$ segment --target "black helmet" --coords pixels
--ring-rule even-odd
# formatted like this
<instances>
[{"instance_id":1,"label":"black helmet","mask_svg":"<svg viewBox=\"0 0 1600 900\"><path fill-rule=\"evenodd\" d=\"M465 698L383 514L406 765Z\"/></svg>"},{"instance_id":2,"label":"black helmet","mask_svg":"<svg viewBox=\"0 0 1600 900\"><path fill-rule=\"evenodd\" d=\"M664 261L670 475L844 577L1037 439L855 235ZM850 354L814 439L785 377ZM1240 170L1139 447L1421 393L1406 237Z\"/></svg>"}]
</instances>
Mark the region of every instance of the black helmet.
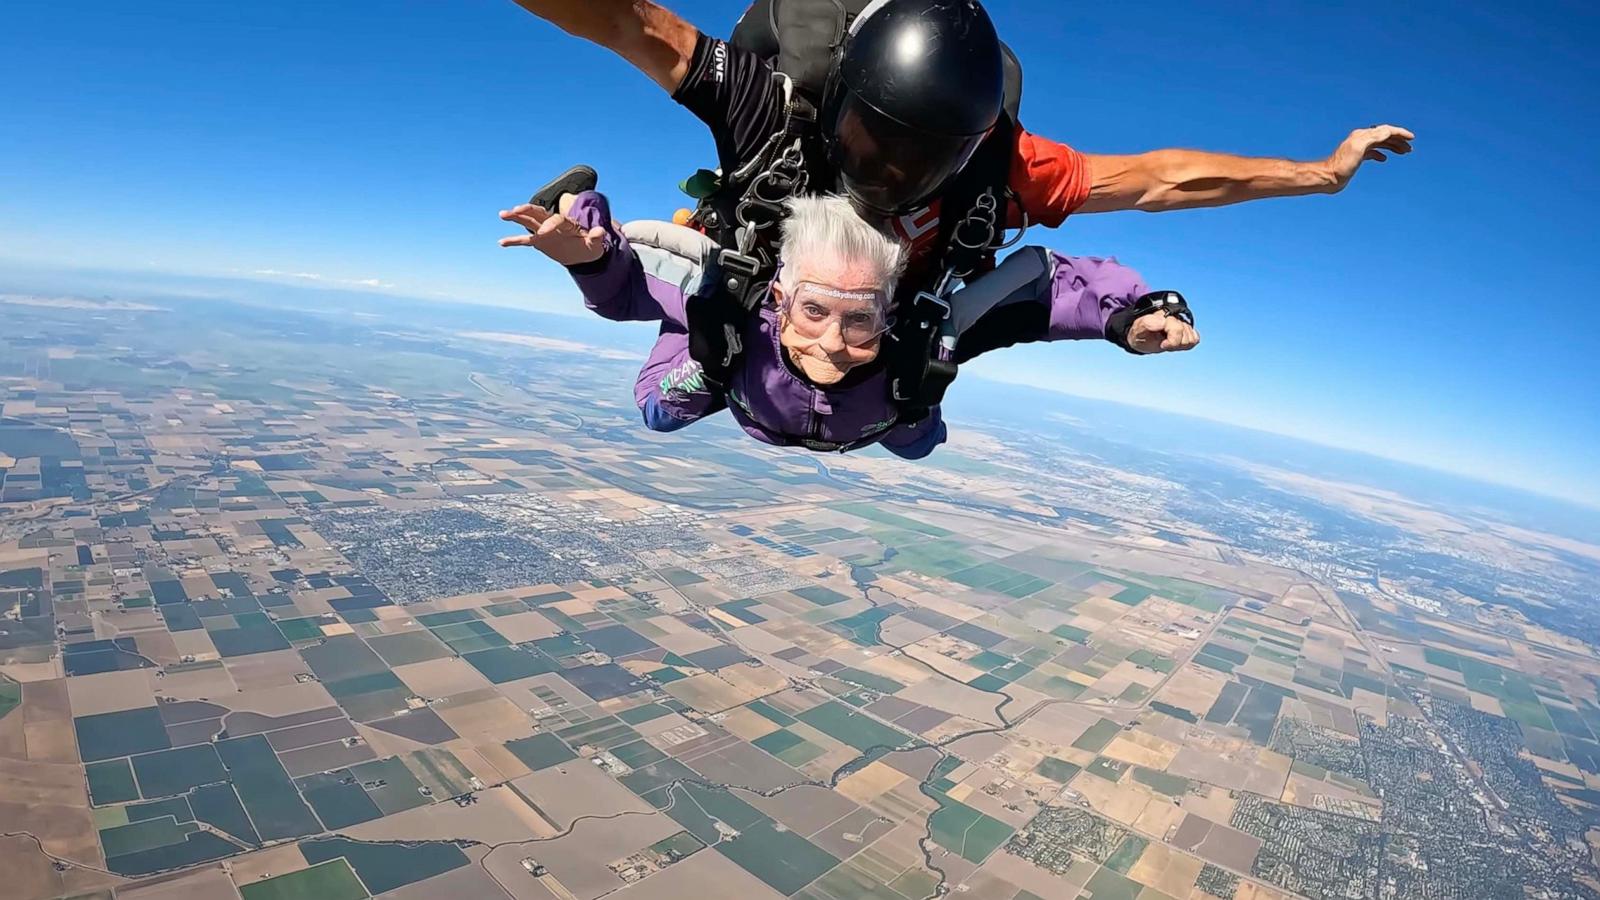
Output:
<instances>
[{"instance_id":1,"label":"black helmet","mask_svg":"<svg viewBox=\"0 0 1600 900\"><path fill-rule=\"evenodd\" d=\"M975 0L876 0L854 21L842 44L825 89L819 118L831 160L839 171L843 188L861 207L883 214L905 214L927 204L964 166L1003 113L1004 80L1001 44L989 16Z\"/></svg>"}]
</instances>

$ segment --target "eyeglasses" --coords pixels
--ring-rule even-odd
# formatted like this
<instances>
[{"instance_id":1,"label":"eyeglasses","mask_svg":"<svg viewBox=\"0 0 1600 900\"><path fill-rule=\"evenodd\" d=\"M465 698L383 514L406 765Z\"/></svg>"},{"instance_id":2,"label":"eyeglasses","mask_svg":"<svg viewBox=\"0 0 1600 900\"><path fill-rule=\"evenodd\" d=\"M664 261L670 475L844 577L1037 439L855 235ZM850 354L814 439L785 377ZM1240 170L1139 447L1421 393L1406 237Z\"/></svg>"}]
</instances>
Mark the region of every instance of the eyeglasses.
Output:
<instances>
[{"instance_id":1,"label":"eyeglasses","mask_svg":"<svg viewBox=\"0 0 1600 900\"><path fill-rule=\"evenodd\" d=\"M797 334L806 340L821 341L836 322L843 342L856 347L871 344L892 327L887 311L887 297L883 291L848 291L810 282L800 282L785 295L780 308Z\"/></svg>"}]
</instances>

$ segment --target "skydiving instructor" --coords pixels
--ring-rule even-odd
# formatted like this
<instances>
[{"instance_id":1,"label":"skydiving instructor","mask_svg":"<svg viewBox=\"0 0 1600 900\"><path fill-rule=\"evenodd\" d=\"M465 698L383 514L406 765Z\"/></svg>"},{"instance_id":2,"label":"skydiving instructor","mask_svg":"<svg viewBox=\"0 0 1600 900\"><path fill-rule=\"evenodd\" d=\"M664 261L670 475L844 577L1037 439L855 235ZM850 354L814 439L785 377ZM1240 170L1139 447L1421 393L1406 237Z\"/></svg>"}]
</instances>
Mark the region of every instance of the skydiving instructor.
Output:
<instances>
[{"instance_id":1,"label":"skydiving instructor","mask_svg":"<svg viewBox=\"0 0 1600 900\"><path fill-rule=\"evenodd\" d=\"M897 54L869 38L871 33L900 34L904 28L860 28L862 21L898 17L925 20L935 31L941 23L982 14L973 0L883 0L868 5L855 22L861 38L847 42L837 66L841 87L816 121L827 143L833 184L812 181L813 190L845 192L864 213L878 213L911 248L911 269L937 239L939 190L969 161L993 120L991 111L977 111L968 123L962 98L971 91L959 64L917 74L915 91L888 88L911 81L895 69ZM1337 193L1347 186L1363 163L1410 152L1413 134L1402 127L1383 125L1352 131L1326 159L1304 162L1169 148L1131 155L1095 155L1014 127L1005 225L1042 224L1056 228L1071 214L1133 210L1154 212L1226 205L1265 198ZM614 51L649 77L710 128L723 172L734 172L753 162L783 125L787 98L771 62L751 50L706 34L671 11L646 0L514 0L519 6L572 34ZM764 1L745 17L763 14Z\"/></svg>"}]
</instances>

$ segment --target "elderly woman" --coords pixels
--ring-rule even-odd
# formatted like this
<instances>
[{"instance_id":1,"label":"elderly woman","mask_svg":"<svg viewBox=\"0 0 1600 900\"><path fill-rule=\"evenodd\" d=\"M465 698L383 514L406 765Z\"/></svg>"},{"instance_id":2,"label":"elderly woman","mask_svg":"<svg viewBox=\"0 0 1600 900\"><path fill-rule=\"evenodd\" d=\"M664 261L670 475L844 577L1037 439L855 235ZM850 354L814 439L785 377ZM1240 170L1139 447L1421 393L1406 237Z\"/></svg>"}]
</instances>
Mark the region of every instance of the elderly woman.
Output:
<instances>
[{"instance_id":1,"label":"elderly woman","mask_svg":"<svg viewBox=\"0 0 1600 900\"><path fill-rule=\"evenodd\" d=\"M611 321L660 321L660 336L636 383L635 397L649 429L672 432L727 407L747 433L766 443L846 451L877 443L904 459L922 459L947 438L947 431L937 408L918 423L899 423L879 351L891 324L891 303L905 258L904 245L865 222L847 200L836 196L792 199L779 246L780 268L768 302L744 327L742 360L726 385L711 384L689 353L685 294L680 286L649 274L612 218L605 196L589 190L569 203L564 216L530 204L500 213L503 220L524 226L530 233L500 240L502 246L533 246L568 268L590 309ZM1040 248L1024 248L1042 262L1040 276L962 330L954 354L957 361L1019 342L1106 338L1137 354L1191 349L1199 340L1191 325L1159 311L1133 318L1132 305L1148 292L1136 272L1109 260L1065 257Z\"/></svg>"}]
</instances>

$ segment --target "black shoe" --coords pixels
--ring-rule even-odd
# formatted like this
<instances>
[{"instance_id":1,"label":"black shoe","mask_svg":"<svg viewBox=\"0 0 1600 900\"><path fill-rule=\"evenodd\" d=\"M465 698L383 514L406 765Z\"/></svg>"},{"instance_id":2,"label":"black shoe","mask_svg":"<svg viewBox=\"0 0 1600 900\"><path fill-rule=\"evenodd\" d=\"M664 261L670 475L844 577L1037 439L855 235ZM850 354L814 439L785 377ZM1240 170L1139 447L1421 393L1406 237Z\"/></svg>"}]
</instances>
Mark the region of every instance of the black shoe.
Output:
<instances>
[{"instance_id":1,"label":"black shoe","mask_svg":"<svg viewBox=\"0 0 1600 900\"><path fill-rule=\"evenodd\" d=\"M551 211L556 211L562 194L576 194L595 189L598 183L598 173L592 168L585 165L578 165L568 170L533 194L529 202Z\"/></svg>"}]
</instances>

